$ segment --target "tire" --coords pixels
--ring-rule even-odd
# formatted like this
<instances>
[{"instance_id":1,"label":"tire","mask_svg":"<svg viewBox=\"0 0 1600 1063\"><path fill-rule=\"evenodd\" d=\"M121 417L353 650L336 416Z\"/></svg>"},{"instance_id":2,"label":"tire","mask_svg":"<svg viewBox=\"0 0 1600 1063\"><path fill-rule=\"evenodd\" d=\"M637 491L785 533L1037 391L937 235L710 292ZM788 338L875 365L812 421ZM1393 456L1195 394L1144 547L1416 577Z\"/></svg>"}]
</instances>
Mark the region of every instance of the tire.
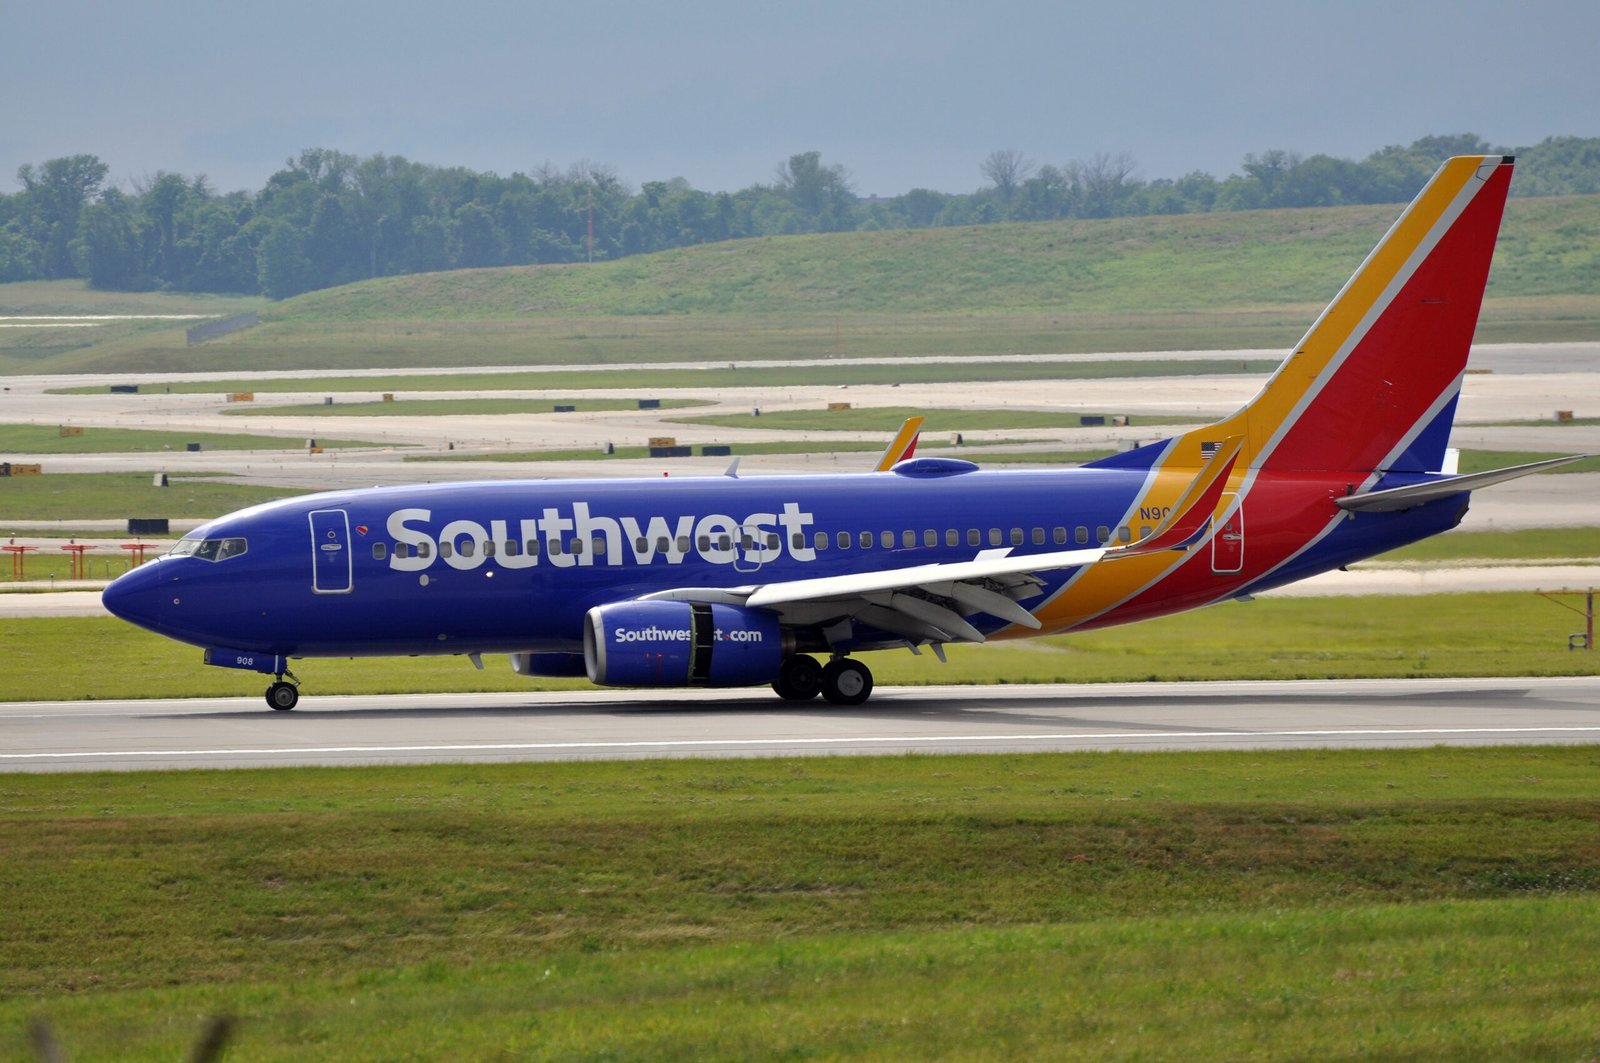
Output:
<instances>
[{"instance_id":1,"label":"tire","mask_svg":"<svg viewBox=\"0 0 1600 1063\"><path fill-rule=\"evenodd\" d=\"M270 708L276 711L288 711L294 709L298 701L299 696L297 688L292 684L280 681L270 685L266 693L266 700Z\"/></svg>"},{"instance_id":2,"label":"tire","mask_svg":"<svg viewBox=\"0 0 1600 1063\"><path fill-rule=\"evenodd\" d=\"M801 654L784 658L777 676L772 683L773 690L784 700L795 702L804 702L815 698L822 690L823 667L812 657Z\"/></svg>"},{"instance_id":3,"label":"tire","mask_svg":"<svg viewBox=\"0 0 1600 1063\"><path fill-rule=\"evenodd\" d=\"M867 666L853 659L843 658L832 661L822 669L822 695L829 702L836 705L859 705L868 700L873 688L873 678Z\"/></svg>"}]
</instances>

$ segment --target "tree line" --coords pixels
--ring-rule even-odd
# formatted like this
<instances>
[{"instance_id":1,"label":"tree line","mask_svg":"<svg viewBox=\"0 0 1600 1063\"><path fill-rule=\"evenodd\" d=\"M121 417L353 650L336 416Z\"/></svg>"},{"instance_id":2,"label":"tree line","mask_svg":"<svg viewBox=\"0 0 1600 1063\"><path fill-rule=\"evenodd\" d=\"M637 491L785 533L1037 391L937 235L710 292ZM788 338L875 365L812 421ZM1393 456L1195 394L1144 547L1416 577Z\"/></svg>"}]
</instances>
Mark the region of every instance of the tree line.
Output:
<instances>
[{"instance_id":1,"label":"tree line","mask_svg":"<svg viewBox=\"0 0 1600 1063\"><path fill-rule=\"evenodd\" d=\"M1278 151L1245 155L1240 172L1222 179L1197 171L1175 179L1142 180L1130 155L1102 155L1061 165L1041 164L1014 150L994 151L978 168L986 183L973 193L952 194L920 188L892 197L859 197L844 166L824 163L819 152L797 153L778 166L771 181L730 193L697 191L681 178L628 188L608 166L583 162L563 170L548 166L510 176L423 164L383 154L362 158L323 148L302 151L255 192L216 192L205 179L161 172L127 190L106 184L109 167L94 155L77 155L19 167L20 192L0 195L0 282L81 277L98 289L259 294L280 298L375 276L463 268L608 259L740 237L1307 206L1408 201L1449 155L1482 152L1519 155L1517 195L1600 194L1600 138L1555 137L1525 149L1491 148L1474 134L1424 137L1407 146L1388 146L1359 161Z\"/></svg>"}]
</instances>

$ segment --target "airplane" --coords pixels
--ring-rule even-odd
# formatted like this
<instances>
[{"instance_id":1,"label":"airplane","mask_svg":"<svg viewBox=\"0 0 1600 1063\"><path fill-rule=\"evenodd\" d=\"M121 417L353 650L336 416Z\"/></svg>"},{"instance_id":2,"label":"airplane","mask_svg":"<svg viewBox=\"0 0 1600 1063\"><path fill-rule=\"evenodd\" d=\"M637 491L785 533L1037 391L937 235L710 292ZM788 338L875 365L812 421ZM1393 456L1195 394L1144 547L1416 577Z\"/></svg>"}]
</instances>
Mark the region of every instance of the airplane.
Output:
<instances>
[{"instance_id":1,"label":"airplane","mask_svg":"<svg viewBox=\"0 0 1600 1063\"><path fill-rule=\"evenodd\" d=\"M904 427L873 474L724 476L462 483L338 490L261 504L214 520L186 535L167 555L118 577L102 594L106 609L132 623L203 648L205 663L274 676L265 698L273 710L292 710L300 696L291 658L462 654L481 669L483 654L506 654L520 676L577 677L619 688L770 686L784 700L861 705L873 689L862 651L927 647L943 661L945 645L1088 631L1243 598L1455 528L1465 514L1472 490L1579 459L1581 455L1463 476L1444 472L1452 422L1513 168L1511 156L1452 157L1441 166L1251 402L1224 420L1075 468L989 471L962 459L910 456L918 425Z\"/></svg>"}]
</instances>

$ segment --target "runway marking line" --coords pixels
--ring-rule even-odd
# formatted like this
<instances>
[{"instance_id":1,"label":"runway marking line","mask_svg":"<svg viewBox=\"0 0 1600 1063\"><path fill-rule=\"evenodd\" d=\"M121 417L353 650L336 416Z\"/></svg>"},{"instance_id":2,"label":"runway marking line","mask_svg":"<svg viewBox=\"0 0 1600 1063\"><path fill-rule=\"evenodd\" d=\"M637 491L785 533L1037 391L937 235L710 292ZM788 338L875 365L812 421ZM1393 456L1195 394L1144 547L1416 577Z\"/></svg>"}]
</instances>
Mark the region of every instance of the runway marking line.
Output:
<instances>
[{"instance_id":1,"label":"runway marking line","mask_svg":"<svg viewBox=\"0 0 1600 1063\"><path fill-rule=\"evenodd\" d=\"M990 742L1095 741L1154 739L1357 737L1600 733L1600 726L1516 727L1230 731L1067 733L1004 735L878 736L799 738L640 741L379 746L286 747L189 750L138 750L14 753L0 753L0 761L88 758L238 756L258 755L371 754L697 748L730 747L782 747L822 745Z\"/></svg>"}]
</instances>

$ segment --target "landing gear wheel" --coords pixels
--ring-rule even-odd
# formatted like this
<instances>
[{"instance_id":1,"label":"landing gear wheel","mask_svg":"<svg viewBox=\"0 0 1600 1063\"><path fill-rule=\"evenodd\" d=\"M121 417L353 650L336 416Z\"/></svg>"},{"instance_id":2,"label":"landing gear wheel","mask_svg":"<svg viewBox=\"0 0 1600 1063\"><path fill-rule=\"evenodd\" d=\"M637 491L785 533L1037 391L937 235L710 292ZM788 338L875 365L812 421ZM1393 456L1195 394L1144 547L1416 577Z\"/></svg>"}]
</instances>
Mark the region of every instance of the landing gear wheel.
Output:
<instances>
[{"instance_id":1,"label":"landing gear wheel","mask_svg":"<svg viewBox=\"0 0 1600 1063\"><path fill-rule=\"evenodd\" d=\"M797 655L784 658L777 676L771 684L774 691L786 701L802 702L812 700L822 689L823 667L812 657L805 655Z\"/></svg>"},{"instance_id":2,"label":"landing gear wheel","mask_svg":"<svg viewBox=\"0 0 1600 1063\"><path fill-rule=\"evenodd\" d=\"M298 701L299 695L297 687L290 683L280 680L270 685L266 692L266 699L269 706L273 709L279 711L288 711L294 709Z\"/></svg>"},{"instance_id":3,"label":"landing gear wheel","mask_svg":"<svg viewBox=\"0 0 1600 1063\"><path fill-rule=\"evenodd\" d=\"M867 666L858 661L847 658L840 658L829 662L821 671L821 693L828 702L837 705L858 705L864 703L869 697L873 688L873 678Z\"/></svg>"}]
</instances>

